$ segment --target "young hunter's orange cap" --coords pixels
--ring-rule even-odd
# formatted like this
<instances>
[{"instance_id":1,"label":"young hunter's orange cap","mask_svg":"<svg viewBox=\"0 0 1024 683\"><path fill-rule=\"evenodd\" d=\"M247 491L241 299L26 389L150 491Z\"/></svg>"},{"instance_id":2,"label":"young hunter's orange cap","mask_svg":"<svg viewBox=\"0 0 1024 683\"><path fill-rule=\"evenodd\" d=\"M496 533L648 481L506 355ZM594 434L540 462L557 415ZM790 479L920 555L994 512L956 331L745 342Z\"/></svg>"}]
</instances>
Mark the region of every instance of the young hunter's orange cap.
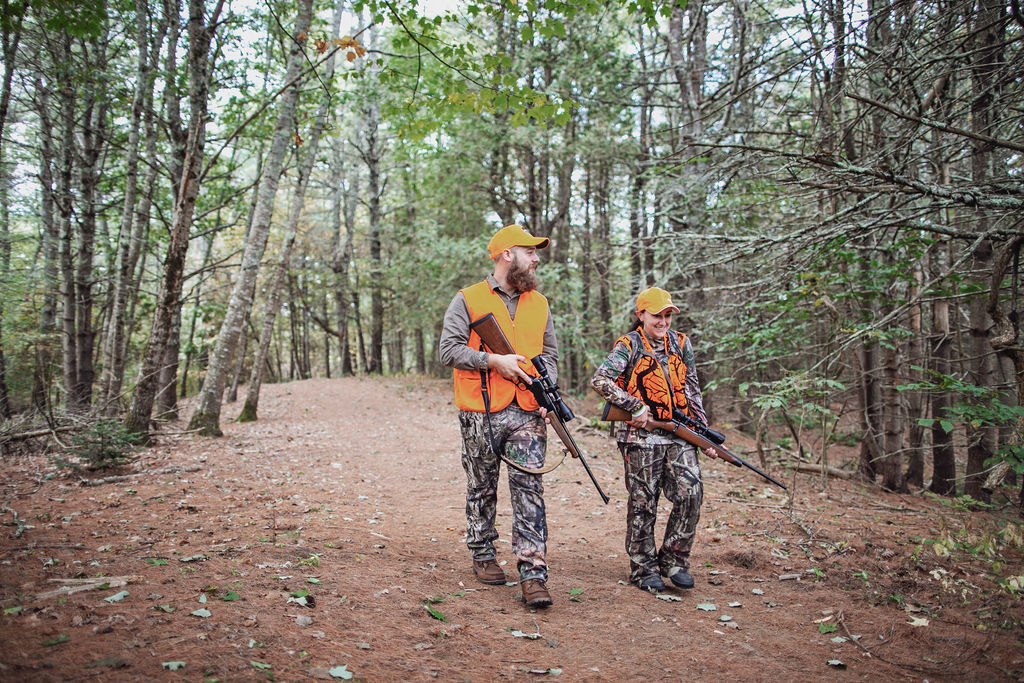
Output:
<instances>
[{"instance_id":1,"label":"young hunter's orange cap","mask_svg":"<svg viewBox=\"0 0 1024 683\"><path fill-rule=\"evenodd\" d=\"M642 291L638 296L636 302L636 310L640 312L645 310L653 314L657 314L669 309L675 312L679 312L679 308L674 305L668 292L660 288L655 287L651 287Z\"/></svg>"},{"instance_id":2,"label":"young hunter's orange cap","mask_svg":"<svg viewBox=\"0 0 1024 683\"><path fill-rule=\"evenodd\" d=\"M490 259L495 259L505 250L517 246L537 247L544 250L549 244L549 239L545 237L537 237L530 235L521 225L513 224L504 227L496 232L487 245Z\"/></svg>"}]
</instances>

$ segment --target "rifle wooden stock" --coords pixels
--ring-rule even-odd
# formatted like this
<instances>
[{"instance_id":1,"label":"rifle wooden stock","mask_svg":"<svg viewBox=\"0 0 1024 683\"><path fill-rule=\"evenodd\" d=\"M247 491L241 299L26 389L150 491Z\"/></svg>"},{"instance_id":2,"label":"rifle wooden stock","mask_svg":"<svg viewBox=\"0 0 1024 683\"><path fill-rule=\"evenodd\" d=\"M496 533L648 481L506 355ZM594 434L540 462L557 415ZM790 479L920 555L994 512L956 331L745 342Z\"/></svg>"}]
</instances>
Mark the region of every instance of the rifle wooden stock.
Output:
<instances>
[{"instance_id":1,"label":"rifle wooden stock","mask_svg":"<svg viewBox=\"0 0 1024 683\"><path fill-rule=\"evenodd\" d=\"M483 342L492 353L502 355L515 354L514 350L498 324L492 313L489 313L475 321L471 322L470 329L478 334Z\"/></svg>"},{"instance_id":2,"label":"rifle wooden stock","mask_svg":"<svg viewBox=\"0 0 1024 683\"><path fill-rule=\"evenodd\" d=\"M534 378L529 388L543 407L547 410L550 424L570 455L580 461L604 503L608 503L610 499L603 491L582 453L569 432L560 414L553 404L554 400L561 401L559 396L548 397L540 386L540 378ZM470 329L478 334L486 347L493 353L501 355L516 354L493 315L489 313L470 324ZM529 471L508 460L505 462L524 471Z\"/></svg>"},{"instance_id":3,"label":"rifle wooden stock","mask_svg":"<svg viewBox=\"0 0 1024 683\"><path fill-rule=\"evenodd\" d=\"M702 436L686 426L678 422L664 422L666 421L648 420L648 428L660 429L693 445L702 449L714 449L721 459L725 460L735 466L748 468L770 482L788 491L786 486L750 464L731 452L720 443L716 443ZM610 403L606 403L602 416L603 421L630 421L632 417L631 413Z\"/></svg>"}]
</instances>

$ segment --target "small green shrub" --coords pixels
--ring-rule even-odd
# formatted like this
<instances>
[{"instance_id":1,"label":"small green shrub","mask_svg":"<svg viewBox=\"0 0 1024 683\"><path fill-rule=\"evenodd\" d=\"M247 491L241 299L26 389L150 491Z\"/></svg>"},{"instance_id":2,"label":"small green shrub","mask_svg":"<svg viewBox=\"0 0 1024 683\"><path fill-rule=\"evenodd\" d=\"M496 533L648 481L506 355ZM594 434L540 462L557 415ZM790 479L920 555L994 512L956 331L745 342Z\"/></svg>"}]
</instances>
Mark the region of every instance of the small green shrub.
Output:
<instances>
[{"instance_id":1,"label":"small green shrub","mask_svg":"<svg viewBox=\"0 0 1024 683\"><path fill-rule=\"evenodd\" d=\"M143 435L129 432L119 420L106 418L98 420L87 429L71 438L71 445L67 452L75 459L70 459L59 456L55 458L58 465L76 470L86 469L91 471L116 467L134 462L137 458L132 453L142 440Z\"/></svg>"}]
</instances>

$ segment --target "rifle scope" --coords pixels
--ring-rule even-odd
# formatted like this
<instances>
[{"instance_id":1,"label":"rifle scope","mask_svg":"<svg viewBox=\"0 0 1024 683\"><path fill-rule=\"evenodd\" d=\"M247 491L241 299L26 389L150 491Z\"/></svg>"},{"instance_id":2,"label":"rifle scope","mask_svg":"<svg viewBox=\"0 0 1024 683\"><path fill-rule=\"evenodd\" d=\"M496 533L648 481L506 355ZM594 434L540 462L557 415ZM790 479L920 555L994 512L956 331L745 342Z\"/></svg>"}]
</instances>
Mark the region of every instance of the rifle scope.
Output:
<instances>
[{"instance_id":1,"label":"rifle scope","mask_svg":"<svg viewBox=\"0 0 1024 683\"><path fill-rule=\"evenodd\" d=\"M707 427L676 409L673 414L674 419L688 427L698 434L719 445L723 444L725 440L725 435Z\"/></svg>"},{"instance_id":2,"label":"rifle scope","mask_svg":"<svg viewBox=\"0 0 1024 683\"><path fill-rule=\"evenodd\" d=\"M563 422L567 422L574 419L574 415L568 406L560 396L557 385L552 382L544 364L544 360L542 356L536 356L531 361L536 369L537 369L541 386L555 412L559 415Z\"/></svg>"}]
</instances>

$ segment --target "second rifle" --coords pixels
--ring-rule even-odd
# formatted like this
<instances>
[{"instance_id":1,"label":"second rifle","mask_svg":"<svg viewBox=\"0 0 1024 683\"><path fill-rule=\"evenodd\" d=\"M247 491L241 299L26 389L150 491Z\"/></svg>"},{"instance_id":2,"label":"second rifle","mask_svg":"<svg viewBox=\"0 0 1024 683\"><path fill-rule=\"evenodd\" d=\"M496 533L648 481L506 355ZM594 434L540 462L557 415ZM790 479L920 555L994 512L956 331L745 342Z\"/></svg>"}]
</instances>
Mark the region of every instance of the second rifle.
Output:
<instances>
[{"instance_id":1,"label":"second rifle","mask_svg":"<svg viewBox=\"0 0 1024 683\"><path fill-rule=\"evenodd\" d=\"M716 432L706 430L716 438L709 438L700 434L694 429L678 421L660 421L651 419L647 424L649 428L659 429L684 440L702 449L713 449L726 461L738 467L746 467L770 482L788 491L786 486L733 453L723 446L724 436ZM627 411L607 402L601 419L608 421L628 421L632 419L632 415Z\"/></svg>"}]
</instances>

